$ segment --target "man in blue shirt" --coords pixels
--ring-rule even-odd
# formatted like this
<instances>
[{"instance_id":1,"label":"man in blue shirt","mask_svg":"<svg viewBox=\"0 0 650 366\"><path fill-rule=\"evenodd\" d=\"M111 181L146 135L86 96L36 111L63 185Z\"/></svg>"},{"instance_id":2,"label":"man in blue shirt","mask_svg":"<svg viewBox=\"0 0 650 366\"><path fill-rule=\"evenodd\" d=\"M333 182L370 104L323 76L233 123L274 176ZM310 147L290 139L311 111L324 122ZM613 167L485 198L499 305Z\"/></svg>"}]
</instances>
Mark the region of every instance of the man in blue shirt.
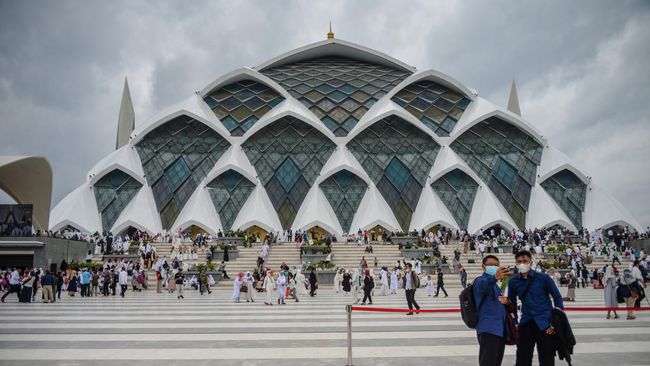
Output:
<instances>
[{"instance_id":1,"label":"man in blue shirt","mask_svg":"<svg viewBox=\"0 0 650 366\"><path fill-rule=\"evenodd\" d=\"M561 295L553 280L548 275L529 270L532 260L531 252L523 250L515 255L516 262L519 274L511 278L508 285L508 295L510 303L517 304L517 297L521 300L522 306L521 311L522 315L519 321L519 339L516 356L516 366L531 366L535 344L537 346L538 357L540 366L554 366L555 352L554 340L555 330L550 323L554 307L563 309L563 303ZM549 298L553 297L554 306Z\"/></svg>"},{"instance_id":2,"label":"man in blue shirt","mask_svg":"<svg viewBox=\"0 0 650 366\"><path fill-rule=\"evenodd\" d=\"M86 297L90 295L89 287L92 276L88 271L87 269L83 269L83 271L80 277L81 291L81 295L82 297Z\"/></svg>"},{"instance_id":3,"label":"man in blue shirt","mask_svg":"<svg viewBox=\"0 0 650 366\"><path fill-rule=\"evenodd\" d=\"M476 327L477 336L480 348L479 351L479 366L497 366L501 365L505 348L505 320L506 315L504 305L508 303L508 297L502 296L497 281L502 279L509 274L508 270L499 266L499 259L493 255L488 255L482 258L482 265L484 272L481 276L475 279L472 286L473 294L478 312L478 323Z\"/></svg>"}]
</instances>

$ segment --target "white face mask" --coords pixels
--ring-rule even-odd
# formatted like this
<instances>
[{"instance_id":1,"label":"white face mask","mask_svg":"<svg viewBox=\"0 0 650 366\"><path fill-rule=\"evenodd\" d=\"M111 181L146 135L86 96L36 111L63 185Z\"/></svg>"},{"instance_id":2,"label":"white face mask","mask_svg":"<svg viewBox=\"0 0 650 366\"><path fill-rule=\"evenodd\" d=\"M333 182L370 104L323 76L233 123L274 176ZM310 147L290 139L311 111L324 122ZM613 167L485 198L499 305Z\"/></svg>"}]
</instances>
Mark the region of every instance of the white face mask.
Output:
<instances>
[{"instance_id":1,"label":"white face mask","mask_svg":"<svg viewBox=\"0 0 650 366\"><path fill-rule=\"evenodd\" d=\"M522 263L517 265L518 271L521 273L527 273L530 269L530 265L526 263Z\"/></svg>"}]
</instances>

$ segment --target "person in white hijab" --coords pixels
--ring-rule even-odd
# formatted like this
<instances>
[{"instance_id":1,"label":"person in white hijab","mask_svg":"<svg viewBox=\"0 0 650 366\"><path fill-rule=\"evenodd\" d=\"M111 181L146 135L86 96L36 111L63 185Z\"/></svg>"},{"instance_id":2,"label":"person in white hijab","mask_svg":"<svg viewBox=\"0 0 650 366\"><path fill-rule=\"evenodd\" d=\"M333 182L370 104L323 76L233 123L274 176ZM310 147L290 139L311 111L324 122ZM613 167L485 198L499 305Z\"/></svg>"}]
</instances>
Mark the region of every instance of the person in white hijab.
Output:
<instances>
[{"instance_id":1,"label":"person in white hijab","mask_svg":"<svg viewBox=\"0 0 650 366\"><path fill-rule=\"evenodd\" d=\"M335 291L337 294L340 293L341 289L342 277L342 270L338 270L335 275L334 280L334 285Z\"/></svg>"},{"instance_id":2,"label":"person in white hijab","mask_svg":"<svg viewBox=\"0 0 650 366\"><path fill-rule=\"evenodd\" d=\"M363 278L360 276L358 267L357 269L356 267L353 273L352 280L353 284L352 285L353 289L352 290L355 296L355 304L359 303L361 299L360 295L363 291Z\"/></svg>"},{"instance_id":3,"label":"person in white hijab","mask_svg":"<svg viewBox=\"0 0 650 366\"><path fill-rule=\"evenodd\" d=\"M397 293L398 285L399 272L397 268L396 268L392 271L390 281L390 294L395 294Z\"/></svg>"},{"instance_id":4,"label":"person in white hijab","mask_svg":"<svg viewBox=\"0 0 650 366\"><path fill-rule=\"evenodd\" d=\"M264 279L263 286L263 287L266 292L265 305L273 306L272 298L272 295L275 288L275 283L271 270L268 270Z\"/></svg>"},{"instance_id":5,"label":"person in white hijab","mask_svg":"<svg viewBox=\"0 0 650 366\"><path fill-rule=\"evenodd\" d=\"M299 267L296 271L295 279L297 288L297 293L300 295L307 295L307 288L305 285L305 279L306 281L304 274L303 275Z\"/></svg>"},{"instance_id":6,"label":"person in white hijab","mask_svg":"<svg viewBox=\"0 0 650 366\"><path fill-rule=\"evenodd\" d=\"M384 296L388 296L389 294L388 271L383 268L382 269L380 273L381 285L381 295Z\"/></svg>"},{"instance_id":7,"label":"person in white hijab","mask_svg":"<svg viewBox=\"0 0 650 366\"><path fill-rule=\"evenodd\" d=\"M246 302L254 302L254 296L255 288L254 284L255 280L252 276L249 271L247 271L244 276L243 280L245 285L247 286L247 292L245 292L245 296Z\"/></svg>"},{"instance_id":8,"label":"person in white hijab","mask_svg":"<svg viewBox=\"0 0 650 366\"><path fill-rule=\"evenodd\" d=\"M234 278L233 285L233 290L231 298L232 303L233 302L238 303L240 302L241 288L244 283L244 281L243 276L244 276L243 272L239 272L238 276Z\"/></svg>"},{"instance_id":9,"label":"person in white hijab","mask_svg":"<svg viewBox=\"0 0 650 366\"><path fill-rule=\"evenodd\" d=\"M285 304L285 298L287 286L287 279L283 271L280 271L280 272L277 279L276 280L276 285L278 292L278 304Z\"/></svg>"}]
</instances>

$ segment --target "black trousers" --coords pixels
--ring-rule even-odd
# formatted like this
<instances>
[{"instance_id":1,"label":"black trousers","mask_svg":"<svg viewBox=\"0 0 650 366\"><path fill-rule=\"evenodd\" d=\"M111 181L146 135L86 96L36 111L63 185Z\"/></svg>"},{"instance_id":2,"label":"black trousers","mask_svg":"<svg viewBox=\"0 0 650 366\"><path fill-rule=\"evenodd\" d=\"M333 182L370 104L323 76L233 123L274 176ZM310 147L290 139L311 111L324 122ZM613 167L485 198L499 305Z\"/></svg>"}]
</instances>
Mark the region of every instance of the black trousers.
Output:
<instances>
[{"instance_id":1,"label":"black trousers","mask_svg":"<svg viewBox=\"0 0 650 366\"><path fill-rule=\"evenodd\" d=\"M10 285L8 290L2 297L3 302L4 300L8 295L12 293L16 293L19 301L20 301L21 287L20 285Z\"/></svg>"},{"instance_id":2,"label":"black trousers","mask_svg":"<svg viewBox=\"0 0 650 366\"><path fill-rule=\"evenodd\" d=\"M420 307L415 300L415 294L416 290L415 289L411 289L409 290L405 290L406 297L407 303L409 309L413 309L415 307L419 311Z\"/></svg>"},{"instance_id":3,"label":"black trousers","mask_svg":"<svg viewBox=\"0 0 650 366\"><path fill-rule=\"evenodd\" d=\"M88 297L89 295L89 284L81 284L81 296L84 297Z\"/></svg>"},{"instance_id":4,"label":"black trousers","mask_svg":"<svg viewBox=\"0 0 650 366\"><path fill-rule=\"evenodd\" d=\"M641 305L642 297L640 296L636 299L634 307L641 307ZM644 297L648 295L645 294L645 290L641 287L640 288L641 291L639 295L643 295Z\"/></svg>"},{"instance_id":5,"label":"black trousers","mask_svg":"<svg viewBox=\"0 0 650 366\"><path fill-rule=\"evenodd\" d=\"M121 287L121 291L120 296L124 297L125 295L125 293L127 289L127 285L120 285Z\"/></svg>"},{"instance_id":6,"label":"black trousers","mask_svg":"<svg viewBox=\"0 0 650 366\"><path fill-rule=\"evenodd\" d=\"M444 287L444 284L438 284L437 287L435 296L438 296L440 290L442 290L445 295L445 296L449 296L448 295Z\"/></svg>"},{"instance_id":7,"label":"black trousers","mask_svg":"<svg viewBox=\"0 0 650 366\"><path fill-rule=\"evenodd\" d=\"M366 301L367 298L370 304L371 302L372 304L371 291L373 290L369 289L364 289L364 297L362 301L362 303L365 303Z\"/></svg>"},{"instance_id":8,"label":"black trousers","mask_svg":"<svg viewBox=\"0 0 650 366\"><path fill-rule=\"evenodd\" d=\"M502 363L505 347L505 338L488 333L482 333L477 336L479 344L479 366L500 366Z\"/></svg>"},{"instance_id":9,"label":"black trousers","mask_svg":"<svg viewBox=\"0 0 650 366\"><path fill-rule=\"evenodd\" d=\"M517 344L516 359L516 366L531 366L535 345L537 345L538 358L540 366L553 366L555 359L554 335L550 335L546 334L545 330L540 330L534 321L529 321L528 323L519 325L519 343Z\"/></svg>"}]
</instances>

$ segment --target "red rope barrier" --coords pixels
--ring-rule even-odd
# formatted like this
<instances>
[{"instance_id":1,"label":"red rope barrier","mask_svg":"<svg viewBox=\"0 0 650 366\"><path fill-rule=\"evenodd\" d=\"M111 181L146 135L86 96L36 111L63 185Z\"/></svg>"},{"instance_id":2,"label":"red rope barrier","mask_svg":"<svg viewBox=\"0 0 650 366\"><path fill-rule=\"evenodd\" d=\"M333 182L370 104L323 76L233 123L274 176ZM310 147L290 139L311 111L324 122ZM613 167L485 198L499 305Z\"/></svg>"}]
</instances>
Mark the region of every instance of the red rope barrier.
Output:
<instances>
[{"instance_id":1,"label":"red rope barrier","mask_svg":"<svg viewBox=\"0 0 650 366\"><path fill-rule=\"evenodd\" d=\"M388 308L359 306L352 306L352 311L369 312L377 312L400 313L407 313L411 312L416 313L460 313L460 308L447 308L411 310L411 309ZM563 311L585 311L589 312L592 311L596 312L611 311L625 311L629 310L638 311L650 311L650 307L630 308L622 308L588 307L565 307Z\"/></svg>"}]
</instances>

